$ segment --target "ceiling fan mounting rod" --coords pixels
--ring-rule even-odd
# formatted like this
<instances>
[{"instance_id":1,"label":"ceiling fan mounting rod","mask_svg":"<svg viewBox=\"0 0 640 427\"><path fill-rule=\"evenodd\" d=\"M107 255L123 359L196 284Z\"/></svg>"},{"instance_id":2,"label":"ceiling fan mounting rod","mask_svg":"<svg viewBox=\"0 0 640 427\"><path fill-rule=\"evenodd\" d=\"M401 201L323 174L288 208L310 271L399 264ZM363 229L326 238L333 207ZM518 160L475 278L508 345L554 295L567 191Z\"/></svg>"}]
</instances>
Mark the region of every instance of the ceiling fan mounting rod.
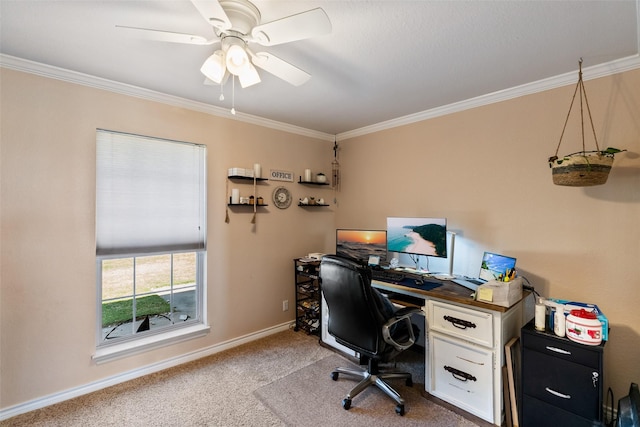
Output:
<instances>
[{"instance_id":1,"label":"ceiling fan mounting rod","mask_svg":"<svg viewBox=\"0 0 640 427\"><path fill-rule=\"evenodd\" d=\"M230 32L234 34L226 34L221 37L221 42L222 50L226 52L231 45L239 45L245 49L247 45L247 42L243 36L235 31Z\"/></svg>"},{"instance_id":2,"label":"ceiling fan mounting rod","mask_svg":"<svg viewBox=\"0 0 640 427\"><path fill-rule=\"evenodd\" d=\"M251 29L260 23L261 15L257 7L247 0L220 0L219 2L232 25L230 30L222 32L225 33L230 33L235 32L244 36L248 35L251 31Z\"/></svg>"}]
</instances>

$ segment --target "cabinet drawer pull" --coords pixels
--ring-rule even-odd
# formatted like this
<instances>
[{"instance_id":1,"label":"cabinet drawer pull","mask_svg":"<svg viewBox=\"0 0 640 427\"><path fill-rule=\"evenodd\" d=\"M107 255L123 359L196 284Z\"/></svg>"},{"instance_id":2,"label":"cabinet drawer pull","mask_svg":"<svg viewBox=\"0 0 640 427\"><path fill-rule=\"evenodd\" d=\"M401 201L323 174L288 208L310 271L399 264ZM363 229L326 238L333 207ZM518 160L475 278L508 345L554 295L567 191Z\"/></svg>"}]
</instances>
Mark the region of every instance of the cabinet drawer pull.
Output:
<instances>
[{"instance_id":1,"label":"cabinet drawer pull","mask_svg":"<svg viewBox=\"0 0 640 427\"><path fill-rule=\"evenodd\" d=\"M473 381L477 381L476 377L467 373L454 368L449 366L444 366L444 369L452 374L453 377L461 381L465 382L469 380Z\"/></svg>"},{"instance_id":2,"label":"cabinet drawer pull","mask_svg":"<svg viewBox=\"0 0 640 427\"><path fill-rule=\"evenodd\" d=\"M566 355L571 355L571 352L566 350L561 349L556 347L548 346L545 348L551 351Z\"/></svg>"},{"instance_id":3,"label":"cabinet drawer pull","mask_svg":"<svg viewBox=\"0 0 640 427\"><path fill-rule=\"evenodd\" d=\"M476 324L465 320L456 318L451 316L445 316L447 315L443 316L443 317L445 321L451 322L453 326L461 329L472 328L476 328Z\"/></svg>"},{"instance_id":4,"label":"cabinet drawer pull","mask_svg":"<svg viewBox=\"0 0 640 427\"><path fill-rule=\"evenodd\" d=\"M483 366L486 364L482 362L478 362L468 359L458 356L456 356L457 358L466 362L478 365Z\"/></svg>"},{"instance_id":5,"label":"cabinet drawer pull","mask_svg":"<svg viewBox=\"0 0 640 427\"><path fill-rule=\"evenodd\" d=\"M547 392L552 394L558 397L566 399L571 399L571 396L569 395L563 394L546 387L545 389Z\"/></svg>"}]
</instances>

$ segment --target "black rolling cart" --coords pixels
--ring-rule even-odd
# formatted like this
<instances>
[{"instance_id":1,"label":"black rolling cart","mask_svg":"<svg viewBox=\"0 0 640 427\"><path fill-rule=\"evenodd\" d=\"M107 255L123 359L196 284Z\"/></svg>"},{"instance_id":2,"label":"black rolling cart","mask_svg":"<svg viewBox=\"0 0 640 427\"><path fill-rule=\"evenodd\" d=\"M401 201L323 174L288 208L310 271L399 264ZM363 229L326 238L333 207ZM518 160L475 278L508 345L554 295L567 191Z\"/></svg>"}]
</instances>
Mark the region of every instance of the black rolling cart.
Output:
<instances>
[{"instance_id":1,"label":"black rolling cart","mask_svg":"<svg viewBox=\"0 0 640 427\"><path fill-rule=\"evenodd\" d=\"M519 410L520 426L527 427L559 426L570 427L583 427L603 426L603 352L605 341L596 346L579 344L564 337L558 337L550 331L536 331L533 321L523 327L521 331L522 365Z\"/></svg>"},{"instance_id":2,"label":"black rolling cart","mask_svg":"<svg viewBox=\"0 0 640 427\"><path fill-rule=\"evenodd\" d=\"M309 260L302 258L296 258L294 262L296 305L296 318L295 331L302 330L310 334L320 336L321 312L321 296L319 276L320 260Z\"/></svg>"}]
</instances>

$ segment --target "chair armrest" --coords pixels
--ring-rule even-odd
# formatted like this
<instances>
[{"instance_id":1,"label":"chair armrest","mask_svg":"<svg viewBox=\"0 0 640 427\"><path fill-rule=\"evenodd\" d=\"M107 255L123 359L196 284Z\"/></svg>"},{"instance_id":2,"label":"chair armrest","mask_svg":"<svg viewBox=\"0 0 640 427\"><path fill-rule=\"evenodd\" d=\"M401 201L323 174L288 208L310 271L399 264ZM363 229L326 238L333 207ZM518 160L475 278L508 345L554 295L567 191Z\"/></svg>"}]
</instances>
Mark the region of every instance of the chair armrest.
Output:
<instances>
[{"instance_id":1,"label":"chair armrest","mask_svg":"<svg viewBox=\"0 0 640 427\"><path fill-rule=\"evenodd\" d=\"M412 307L403 307L394 313L394 317L390 318L383 326L382 331L384 341L396 348L397 350L402 351L407 349L415 343L415 337L411 321L411 316L416 313L420 313L422 311L418 308ZM400 322L405 322L409 336L406 342L397 342L392 338L390 330L392 326Z\"/></svg>"},{"instance_id":2,"label":"chair armrest","mask_svg":"<svg viewBox=\"0 0 640 427\"><path fill-rule=\"evenodd\" d=\"M408 315L410 316L416 313L420 313L422 311L420 308L414 307L403 307L399 309L393 314L398 318Z\"/></svg>"}]
</instances>

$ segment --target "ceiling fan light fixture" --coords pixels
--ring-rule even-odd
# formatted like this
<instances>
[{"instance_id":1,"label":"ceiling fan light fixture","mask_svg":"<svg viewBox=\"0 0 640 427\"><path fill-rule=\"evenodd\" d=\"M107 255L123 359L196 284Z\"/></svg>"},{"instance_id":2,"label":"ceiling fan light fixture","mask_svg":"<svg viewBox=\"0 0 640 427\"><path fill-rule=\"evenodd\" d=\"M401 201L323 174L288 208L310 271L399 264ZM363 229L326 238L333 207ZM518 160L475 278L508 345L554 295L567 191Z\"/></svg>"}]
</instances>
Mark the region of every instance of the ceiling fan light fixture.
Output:
<instances>
[{"instance_id":1,"label":"ceiling fan light fixture","mask_svg":"<svg viewBox=\"0 0 640 427\"><path fill-rule=\"evenodd\" d=\"M259 75L256 68L252 64L248 64L247 69L243 73L238 75L239 80L242 88L246 88L253 85L261 82Z\"/></svg>"},{"instance_id":2,"label":"ceiling fan light fixture","mask_svg":"<svg viewBox=\"0 0 640 427\"><path fill-rule=\"evenodd\" d=\"M201 72L209 79L217 84L221 84L225 74L226 69L225 54L222 50L218 50L208 58L206 59L201 68Z\"/></svg>"},{"instance_id":3,"label":"ceiling fan light fixture","mask_svg":"<svg viewBox=\"0 0 640 427\"><path fill-rule=\"evenodd\" d=\"M226 53L226 65L229 72L237 76L239 76L247 71L251 65L247 52L239 45L233 43L228 49Z\"/></svg>"}]
</instances>

